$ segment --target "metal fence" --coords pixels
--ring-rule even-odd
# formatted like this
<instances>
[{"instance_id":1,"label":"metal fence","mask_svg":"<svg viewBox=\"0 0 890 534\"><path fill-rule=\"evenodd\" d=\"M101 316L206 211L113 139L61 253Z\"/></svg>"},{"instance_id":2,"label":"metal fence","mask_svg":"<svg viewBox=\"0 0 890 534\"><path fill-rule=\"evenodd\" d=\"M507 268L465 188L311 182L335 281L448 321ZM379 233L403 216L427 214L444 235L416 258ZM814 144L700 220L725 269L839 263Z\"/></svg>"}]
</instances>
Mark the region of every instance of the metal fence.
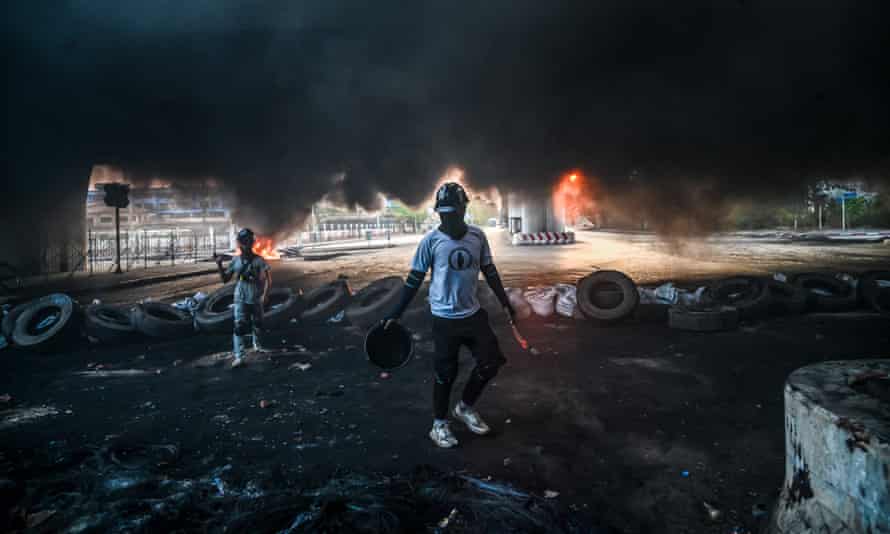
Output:
<instances>
[{"instance_id":1,"label":"metal fence","mask_svg":"<svg viewBox=\"0 0 890 534\"><path fill-rule=\"evenodd\" d=\"M228 235L224 234L186 230L164 232L150 231L121 232L121 269L127 271L132 269L208 261L215 253L228 250L230 245ZM87 253L79 270L93 272L106 272L116 269L116 241L113 235L102 234L96 235L89 233L87 240Z\"/></svg>"}]
</instances>

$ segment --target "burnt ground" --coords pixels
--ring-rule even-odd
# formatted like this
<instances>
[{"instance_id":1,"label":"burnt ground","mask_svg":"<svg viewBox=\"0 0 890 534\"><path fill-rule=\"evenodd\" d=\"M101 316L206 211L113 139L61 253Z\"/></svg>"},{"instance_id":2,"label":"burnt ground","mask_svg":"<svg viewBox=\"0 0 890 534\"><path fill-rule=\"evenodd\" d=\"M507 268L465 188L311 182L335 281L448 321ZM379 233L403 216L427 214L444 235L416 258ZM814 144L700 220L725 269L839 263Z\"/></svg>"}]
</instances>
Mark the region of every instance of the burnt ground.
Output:
<instances>
[{"instance_id":1,"label":"burnt ground","mask_svg":"<svg viewBox=\"0 0 890 534\"><path fill-rule=\"evenodd\" d=\"M5 474L15 482L6 492L7 504L32 513L50 507L58 511L43 524L51 532L71 524L74 517L101 522L100 514L110 511L134 521L147 513L140 502L187 490L165 486L158 481L188 481L221 498L227 490L239 498L218 503L222 511L204 517L194 511L169 512L171 520L220 527L264 495L321 486L335 473L358 473L372 478L410 476L420 465L499 481L542 497L547 489L560 492L553 506L577 524L609 527L619 532L728 532L736 526L753 529L758 525L752 508L770 503L784 475L782 382L791 370L819 360L887 356L890 320L870 314L810 315L782 318L746 325L734 333L696 334L671 330L662 324L632 322L606 327L568 320L530 320L523 326L540 355L519 351L502 321L495 324L509 361L478 406L495 429L492 436L478 437L458 428L461 445L457 450L438 450L428 441L431 351L430 331L420 312L406 323L420 336L415 362L383 379L361 356L362 331L350 326L299 327L270 335L283 349L260 357L236 372L227 367L228 336L201 336L178 342L127 345L115 348L89 348L46 357L6 350L0 388L12 396L15 409L45 406L52 414L1 429ZM708 501L723 512L718 521L709 520L702 501ZM272 530L290 525L296 511L282 523L262 524ZM85 467L106 455L104 466ZM293 364L311 363L304 372Z\"/></svg>"},{"instance_id":2,"label":"burnt ground","mask_svg":"<svg viewBox=\"0 0 890 534\"><path fill-rule=\"evenodd\" d=\"M0 425L0 496L3 505L2 530L21 529L29 521L35 531L216 531L265 532L347 531L351 524L379 532L400 524L403 531L433 531L452 508L458 510L442 532L553 531L578 532L755 532L783 480L784 456L782 385L789 372L805 364L834 359L888 357L890 319L867 312L771 317L724 333L700 334L671 330L661 320L635 320L608 326L559 318L533 318L523 323L524 332L539 353L524 352L513 342L508 326L496 310L489 309L509 363L480 400L479 408L494 429L493 435L479 438L456 426L461 445L455 450L439 450L429 440L432 342L427 318L420 298L404 322L416 335L416 360L384 379L362 354L363 331L347 325L298 326L268 335L269 344L281 349L252 359L247 367L233 371L227 365L230 336L202 334L176 343L139 340L117 347L78 345L63 353L42 356L6 348L0 355L0 394L10 394ZM211 278L199 278L107 294L107 302L126 302L159 292L169 299L213 284ZM306 276L278 277L306 288L337 275L337 269L318 267ZM373 262L351 272L357 285L400 267ZM470 369L470 356L464 353L459 388ZM709 518L704 501L721 510L717 520Z\"/></svg>"}]
</instances>

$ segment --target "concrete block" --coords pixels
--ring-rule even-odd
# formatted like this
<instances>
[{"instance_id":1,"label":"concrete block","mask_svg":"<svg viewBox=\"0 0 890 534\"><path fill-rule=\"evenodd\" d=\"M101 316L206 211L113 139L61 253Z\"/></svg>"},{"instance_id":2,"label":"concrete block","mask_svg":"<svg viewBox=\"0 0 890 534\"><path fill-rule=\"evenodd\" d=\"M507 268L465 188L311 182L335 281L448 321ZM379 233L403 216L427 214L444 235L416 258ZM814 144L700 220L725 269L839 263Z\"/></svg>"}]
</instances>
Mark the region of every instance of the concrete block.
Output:
<instances>
[{"instance_id":1,"label":"concrete block","mask_svg":"<svg viewBox=\"0 0 890 534\"><path fill-rule=\"evenodd\" d=\"M799 369L790 375L785 385L786 473L780 496L773 510L767 532L774 534L823 533L849 533L890 534L890 397L890 359L859 360L824 362Z\"/></svg>"}]
</instances>

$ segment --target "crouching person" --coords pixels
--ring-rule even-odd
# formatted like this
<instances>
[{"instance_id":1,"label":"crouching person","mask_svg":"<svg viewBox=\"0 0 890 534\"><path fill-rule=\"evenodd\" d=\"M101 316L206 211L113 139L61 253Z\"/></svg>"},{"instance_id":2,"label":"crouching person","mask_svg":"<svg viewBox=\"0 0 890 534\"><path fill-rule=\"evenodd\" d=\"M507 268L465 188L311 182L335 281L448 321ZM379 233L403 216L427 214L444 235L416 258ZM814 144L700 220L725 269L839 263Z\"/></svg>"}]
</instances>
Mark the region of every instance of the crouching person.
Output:
<instances>
[{"instance_id":1,"label":"crouching person","mask_svg":"<svg viewBox=\"0 0 890 534\"><path fill-rule=\"evenodd\" d=\"M237 240L240 251L240 255L233 258L225 270L222 266L222 257L216 259L222 282L227 284L234 276L236 280L233 302L234 324L232 368L241 366L245 359L244 338L248 335L252 335L253 346L256 351L264 352L261 338L264 306L268 303L268 294L272 284L270 267L262 257L254 253L253 246L255 239L254 233L247 227L238 232Z\"/></svg>"}]
</instances>

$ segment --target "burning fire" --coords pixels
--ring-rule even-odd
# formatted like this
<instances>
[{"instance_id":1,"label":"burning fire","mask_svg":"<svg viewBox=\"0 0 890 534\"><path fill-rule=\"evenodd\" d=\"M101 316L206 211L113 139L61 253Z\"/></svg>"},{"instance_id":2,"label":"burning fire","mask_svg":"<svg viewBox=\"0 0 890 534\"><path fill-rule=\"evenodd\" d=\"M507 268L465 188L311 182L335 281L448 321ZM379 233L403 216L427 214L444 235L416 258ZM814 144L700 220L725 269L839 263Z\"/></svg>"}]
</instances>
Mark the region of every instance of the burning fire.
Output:
<instances>
[{"instance_id":1,"label":"burning fire","mask_svg":"<svg viewBox=\"0 0 890 534\"><path fill-rule=\"evenodd\" d=\"M553 190L553 201L556 211L564 217L566 225L573 226L579 217L588 215L595 207L591 186L582 174L576 171L565 174Z\"/></svg>"},{"instance_id":2,"label":"burning fire","mask_svg":"<svg viewBox=\"0 0 890 534\"><path fill-rule=\"evenodd\" d=\"M269 238L256 237L252 249L255 254L267 259L280 259L280 255L276 249L273 240ZM240 248L236 250L234 255L240 255Z\"/></svg>"}]
</instances>

